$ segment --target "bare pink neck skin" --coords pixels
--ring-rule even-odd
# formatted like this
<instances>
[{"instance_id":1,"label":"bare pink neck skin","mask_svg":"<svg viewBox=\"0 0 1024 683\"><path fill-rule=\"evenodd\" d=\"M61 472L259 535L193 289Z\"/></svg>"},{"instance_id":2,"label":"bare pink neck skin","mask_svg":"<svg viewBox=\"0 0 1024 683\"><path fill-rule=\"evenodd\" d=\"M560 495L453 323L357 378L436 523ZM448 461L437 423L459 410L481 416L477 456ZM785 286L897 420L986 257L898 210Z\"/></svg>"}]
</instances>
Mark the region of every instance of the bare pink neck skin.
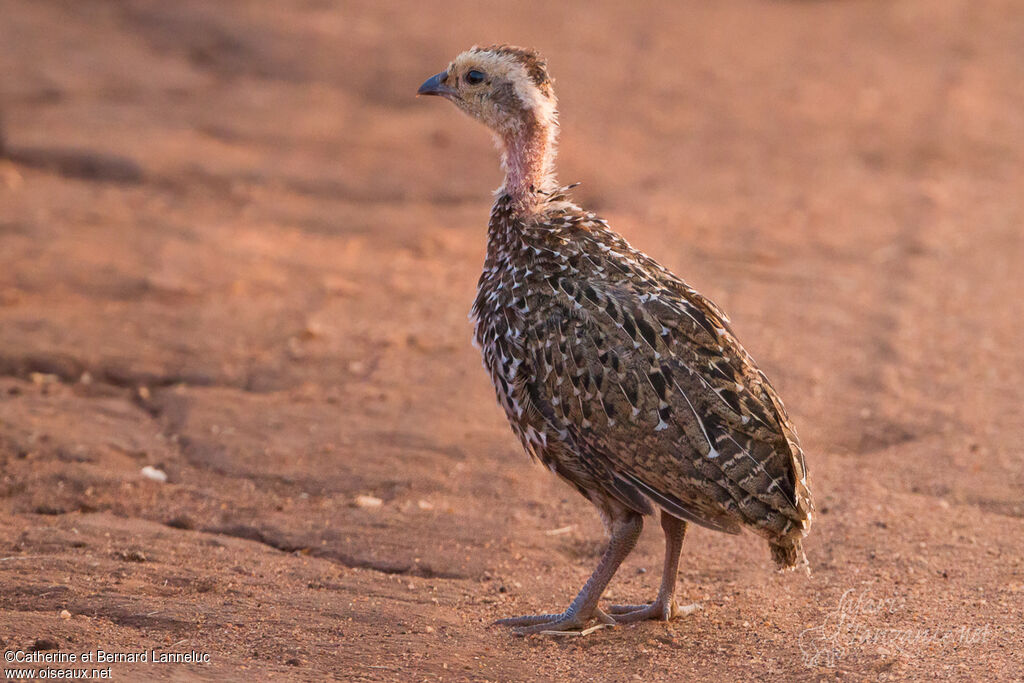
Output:
<instances>
[{"instance_id":1,"label":"bare pink neck skin","mask_svg":"<svg viewBox=\"0 0 1024 683\"><path fill-rule=\"evenodd\" d=\"M528 123L502 136L502 164L506 172L504 191L512 198L515 203L527 211L539 202L538 190L545 191L555 190L554 164L557 124L552 122L540 122L532 118Z\"/></svg>"}]
</instances>

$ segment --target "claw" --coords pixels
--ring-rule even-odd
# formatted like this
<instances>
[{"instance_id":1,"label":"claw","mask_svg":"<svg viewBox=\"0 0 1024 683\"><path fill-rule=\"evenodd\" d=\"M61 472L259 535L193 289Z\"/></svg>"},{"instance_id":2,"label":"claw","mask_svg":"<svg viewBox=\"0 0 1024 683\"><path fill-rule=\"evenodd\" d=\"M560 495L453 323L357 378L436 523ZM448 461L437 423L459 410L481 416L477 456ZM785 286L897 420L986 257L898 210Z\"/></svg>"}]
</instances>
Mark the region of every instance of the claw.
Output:
<instances>
[{"instance_id":1,"label":"claw","mask_svg":"<svg viewBox=\"0 0 1024 683\"><path fill-rule=\"evenodd\" d=\"M575 631L571 630L563 631L547 630L539 632L539 635L562 636L583 637L591 634L599 630L607 628L613 628L614 624L601 623L579 631Z\"/></svg>"}]
</instances>

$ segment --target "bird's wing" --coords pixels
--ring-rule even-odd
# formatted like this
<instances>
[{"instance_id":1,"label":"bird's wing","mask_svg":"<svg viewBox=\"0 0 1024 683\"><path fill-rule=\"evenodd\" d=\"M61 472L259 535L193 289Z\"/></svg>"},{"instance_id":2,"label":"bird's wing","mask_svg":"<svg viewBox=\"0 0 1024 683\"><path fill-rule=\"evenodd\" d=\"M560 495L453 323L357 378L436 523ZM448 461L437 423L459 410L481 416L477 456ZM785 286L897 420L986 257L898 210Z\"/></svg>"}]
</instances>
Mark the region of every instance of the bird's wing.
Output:
<instances>
[{"instance_id":1,"label":"bird's wing","mask_svg":"<svg viewBox=\"0 0 1024 683\"><path fill-rule=\"evenodd\" d=\"M539 322L525 334L530 372L522 374L523 389L538 412L619 483L633 485L659 506L682 518L725 531L738 531L740 521L773 535L786 533L805 522L809 498L802 493L802 456L773 389L729 331L726 317L666 270L653 276L650 264L637 264L643 277L614 278L614 268L631 269L629 260L605 259L599 265L602 276L580 280L555 276L549 280L555 293Z\"/></svg>"}]
</instances>

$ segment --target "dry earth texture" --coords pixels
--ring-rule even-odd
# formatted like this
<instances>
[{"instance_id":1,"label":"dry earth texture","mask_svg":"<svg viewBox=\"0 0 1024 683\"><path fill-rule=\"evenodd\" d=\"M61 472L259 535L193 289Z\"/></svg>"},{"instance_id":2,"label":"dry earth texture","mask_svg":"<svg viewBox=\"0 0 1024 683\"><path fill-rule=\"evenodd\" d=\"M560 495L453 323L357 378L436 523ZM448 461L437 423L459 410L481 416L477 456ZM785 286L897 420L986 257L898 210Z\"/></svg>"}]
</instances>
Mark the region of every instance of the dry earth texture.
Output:
<instances>
[{"instance_id":1,"label":"dry earth texture","mask_svg":"<svg viewBox=\"0 0 1024 683\"><path fill-rule=\"evenodd\" d=\"M551 3L130 0L125 2L0 0L0 99L7 141L0 165L0 642L1 650L201 652L209 664L111 664L119 680L799 680L1016 679L1024 669L1024 417L1024 39L1024 7L1010 0L871 2ZM681 599L704 608L681 620L600 631L585 638L517 638L489 624L498 617L565 607L596 563L603 532L590 505L523 455L495 402L465 320L483 257L487 214L500 174L489 135L449 106L412 97L420 82L473 42L536 45L549 57L562 108L561 180L582 182L576 198L723 306L785 399L804 441L819 511L806 548L814 575L776 575L762 541L691 529L679 573ZM646 602L656 591L662 548L657 523L653 523L609 590L615 601ZM168 475L166 483L142 476L147 465Z\"/></svg>"}]
</instances>

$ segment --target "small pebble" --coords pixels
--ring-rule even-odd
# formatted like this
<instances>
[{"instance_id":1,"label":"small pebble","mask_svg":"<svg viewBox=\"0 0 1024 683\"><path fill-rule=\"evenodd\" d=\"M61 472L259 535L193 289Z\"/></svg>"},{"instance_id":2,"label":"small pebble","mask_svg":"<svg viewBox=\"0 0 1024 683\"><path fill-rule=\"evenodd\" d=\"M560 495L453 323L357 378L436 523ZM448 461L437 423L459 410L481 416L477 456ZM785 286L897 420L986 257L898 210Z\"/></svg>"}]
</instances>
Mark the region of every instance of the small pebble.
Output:
<instances>
[{"instance_id":1,"label":"small pebble","mask_svg":"<svg viewBox=\"0 0 1024 683\"><path fill-rule=\"evenodd\" d=\"M355 502L356 506L364 508L379 508L383 505L383 500L374 496L364 495L360 495L355 498Z\"/></svg>"},{"instance_id":2,"label":"small pebble","mask_svg":"<svg viewBox=\"0 0 1024 683\"><path fill-rule=\"evenodd\" d=\"M167 474L163 471L152 466L147 465L141 469L142 476L148 479L166 484L168 478Z\"/></svg>"},{"instance_id":3,"label":"small pebble","mask_svg":"<svg viewBox=\"0 0 1024 683\"><path fill-rule=\"evenodd\" d=\"M68 620L72 618L72 614L66 609L62 609L60 613L60 618L64 620Z\"/></svg>"}]
</instances>

